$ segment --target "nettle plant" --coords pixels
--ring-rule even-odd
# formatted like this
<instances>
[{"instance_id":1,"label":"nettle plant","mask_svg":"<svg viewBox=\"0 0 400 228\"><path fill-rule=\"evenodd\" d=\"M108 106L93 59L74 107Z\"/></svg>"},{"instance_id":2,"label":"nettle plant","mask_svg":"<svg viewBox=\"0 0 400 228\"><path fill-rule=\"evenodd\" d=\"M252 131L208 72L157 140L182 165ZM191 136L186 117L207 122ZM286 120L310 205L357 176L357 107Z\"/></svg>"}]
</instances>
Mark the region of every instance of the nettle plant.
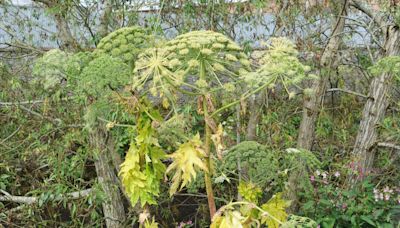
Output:
<instances>
[{"instance_id":1,"label":"nettle plant","mask_svg":"<svg viewBox=\"0 0 400 228\"><path fill-rule=\"evenodd\" d=\"M179 36L163 44L148 49L139 55L135 64L132 91L148 97L153 104L160 101L164 109L170 109L175 115L179 115L179 99L182 95L195 97L197 101L197 112L204 118L204 131L191 135L181 135L187 141L179 145L177 150L170 155L166 155L158 143L156 131L152 128L157 128L162 120L157 112L150 108L150 103L143 104L141 99L135 98L133 107L138 115L138 135L128 152L126 159L122 166L120 175L133 205L139 201L144 206L156 203L155 197L159 194L159 184L163 177L164 172L172 176L170 191L171 196L186 186L198 176L199 172L203 172L207 195L210 215L213 220L213 226L220 227L235 227L248 226L258 223L264 223L278 225L283 223L287 217L285 210L287 203L278 195L274 196L268 203L260 207L256 206L255 202L244 201L231 203L216 211L213 188L211 178L215 171L213 163L217 158L223 160L223 137L224 131L218 119L220 113L235 106L252 95L264 89L272 88L279 84L291 95L290 89L306 78L309 67L302 65L296 56L297 52L293 44L285 38L271 38L269 46L263 55L261 66L253 66L248 57L236 43L223 35L212 31L194 31ZM223 93L240 98L223 104ZM172 159L172 163L165 169L161 161L168 156ZM238 206L248 207L248 211L232 210ZM257 208L260 213L254 213L253 208Z\"/></svg>"}]
</instances>

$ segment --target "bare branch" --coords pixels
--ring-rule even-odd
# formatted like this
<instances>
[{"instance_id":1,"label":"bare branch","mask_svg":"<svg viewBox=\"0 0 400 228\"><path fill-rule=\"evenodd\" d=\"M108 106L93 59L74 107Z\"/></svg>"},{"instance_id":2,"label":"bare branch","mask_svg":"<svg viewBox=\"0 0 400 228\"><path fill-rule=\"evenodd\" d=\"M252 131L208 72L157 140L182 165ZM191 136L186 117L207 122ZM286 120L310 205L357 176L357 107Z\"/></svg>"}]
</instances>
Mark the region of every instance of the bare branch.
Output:
<instances>
[{"instance_id":1,"label":"bare branch","mask_svg":"<svg viewBox=\"0 0 400 228\"><path fill-rule=\"evenodd\" d=\"M0 144L2 144L7 141L7 140L11 138L20 130L21 126L19 126L14 132L4 139L0 141Z\"/></svg>"},{"instance_id":2,"label":"bare branch","mask_svg":"<svg viewBox=\"0 0 400 228\"><path fill-rule=\"evenodd\" d=\"M42 99L44 100L40 100L22 101L10 102L6 102L0 101L0 106L10 106L17 105L32 104L36 104L43 103L47 100ZM71 97L62 98L61 101L66 101L74 99L76 97L71 96Z\"/></svg>"},{"instance_id":3,"label":"bare branch","mask_svg":"<svg viewBox=\"0 0 400 228\"><path fill-rule=\"evenodd\" d=\"M400 145L398 145L391 143L382 142L377 144L379 147L385 147L394 149L399 150L400 150Z\"/></svg>"},{"instance_id":4,"label":"bare branch","mask_svg":"<svg viewBox=\"0 0 400 228\"><path fill-rule=\"evenodd\" d=\"M5 196L0 196L0 201L11 202L27 204L33 204L38 202L39 198L40 197L36 197L16 196L12 195L4 190L0 190L4 195ZM69 193L68 193L63 196L64 195L53 195L49 196L55 200L59 200L66 199L72 200L82 198L87 196L92 192L91 188L83 190Z\"/></svg>"},{"instance_id":5,"label":"bare branch","mask_svg":"<svg viewBox=\"0 0 400 228\"><path fill-rule=\"evenodd\" d=\"M384 28L388 25L387 24L383 18L379 15L373 12L372 9L369 8L364 5L365 4L358 0L352 0L351 3L352 6L366 14L369 17L375 21L380 27Z\"/></svg>"},{"instance_id":6,"label":"bare branch","mask_svg":"<svg viewBox=\"0 0 400 228\"><path fill-rule=\"evenodd\" d=\"M9 102L4 102L0 101L0 106L10 106L17 105L30 104L34 104L43 103L46 101L44 100L34 100L32 101L25 101Z\"/></svg>"},{"instance_id":7,"label":"bare branch","mask_svg":"<svg viewBox=\"0 0 400 228\"><path fill-rule=\"evenodd\" d=\"M345 89L337 88L333 88L329 89L325 92L334 92L338 91L351 94L365 98L369 98L369 96L353 91Z\"/></svg>"}]
</instances>

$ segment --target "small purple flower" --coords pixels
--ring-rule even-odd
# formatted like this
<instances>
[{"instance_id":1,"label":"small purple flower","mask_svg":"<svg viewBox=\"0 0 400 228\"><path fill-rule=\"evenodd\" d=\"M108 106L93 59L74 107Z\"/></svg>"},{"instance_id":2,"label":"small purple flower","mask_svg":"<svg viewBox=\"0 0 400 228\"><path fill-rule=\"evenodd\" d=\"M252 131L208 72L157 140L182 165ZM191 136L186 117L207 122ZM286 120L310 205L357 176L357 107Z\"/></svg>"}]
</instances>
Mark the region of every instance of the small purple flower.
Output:
<instances>
[{"instance_id":1,"label":"small purple flower","mask_svg":"<svg viewBox=\"0 0 400 228\"><path fill-rule=\"evenodd\" d=\"M340 174L337 170L334 174L335 177L339 177L340 175Z\"/></svg>"},{"instance_id":2,"label":"small purple flower","mask_svg":"<svg viewBox=\"0 0 400 228\"><path fill-rule=\"evenodd\" d=\"M185 228L187 226L192 227L190 226L194 223L190 220L186 222L180 222L179 226L176 228Z\"/></svg>"},{"instance_id":3,"label":"small purple flower","mask_svg":"<svg viewBox=\"0 0 400 228\"><path fill-rule=\"evenodd\" d=\"M310 181L313 182L315 181L315 178L312 174L310 177Z\"/></svg>"}]
</instances>

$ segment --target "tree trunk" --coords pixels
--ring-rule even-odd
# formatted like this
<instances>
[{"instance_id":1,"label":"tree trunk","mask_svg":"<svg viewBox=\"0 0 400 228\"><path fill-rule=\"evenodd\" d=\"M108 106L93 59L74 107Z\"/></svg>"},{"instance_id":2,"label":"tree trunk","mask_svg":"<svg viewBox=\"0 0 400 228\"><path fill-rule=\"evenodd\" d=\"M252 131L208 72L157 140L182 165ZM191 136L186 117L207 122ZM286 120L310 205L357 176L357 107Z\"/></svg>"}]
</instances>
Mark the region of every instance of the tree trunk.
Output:
<instances>
[{"instance_id":1,"label":"tree trunk","mask_svg":"<svg viewBox=\"0 0 400 228\"><path fill-rule=\"evenodd\" d=\"M359 175L352 175L349 182L353 182L362 179L372 166L374 158L374 147L377 137L377 127L383 119L388 105L388 94L390 94L390 83L392 79L392 75L387 73L383 73L379 77L375 77L372 81L369 90L368 99L363 108L362 117L352 153L353 157L353 169L357 171ZM387 36L384 47L384 56L394 56L400 54L400 31L398 27L394 26L390 26L387 30Z\"/></svg>"},{"instance_id":2,"label":"tree trunk","mask_svg":"<svg viewBox=\"0 0 400 228\"><path fill-rule=\"evenodd\" d=\"M103 129L96 129L90 133L90 143L93 150L95 154L94 158L96 171L98 178L99 183L101 186L106 198L102 204L104 216L106 221L107 228L113 228L122 227L122 225L125 220L125 213L123 203L120 192L118 186L117 177L114 171L114 166L108 149L106 144L107 140L106 134Z\"/></svg>"},{"instance_id":3,"label":"tree trunk","mask_svg":"<svg viewBox=\"0 0 400 228\"><path fill-rule=\"evenodd\" d=\"M320 72L320 79L313 81L312 86L316 93L311 96L307 96L304 98L303 109L303 114L298 136L297 147L302 149L311 150L314 138L315 127L323 97L325 93L329 77L326 75L321 75L321 69ZM334 28L330 38L321 57L320 64L320 68L331 68L336 57L339 46L341 40L340 35L343 32L345 24L345 16L347 15L348 1L344 0L342 11L338 17ZM306 175L306 165L292 171L289 177L287 196L292 202L292 203L288 211L293 212L297 211L299 203L298 195L299 187L299 180L308 178Z\"/></svg>"},{"instance_id":4,"label":"tree trunk","mask_svg":"<svg viewBox=\"0 0 400 228\"><path fill-rule=\"evenodd\" d=\"M73 37L66 19L65 17L58 13L57 12L54 16L54 17L56 21L56 25L58 32L58 37L61 42L60 47L64 50L78 50L79 46L77 42L74 37Z\"/></svg>"},{"instance_id":5,"label":"tree trunk","mask_svg":"<svg viewBox=\"0 0 400 228\"><path fill-rule=\"evenodd\" d=\"M65 14L66 16L67 10L63 10L63 12L62 13L60 9L59 11L55 12L54 15L56 26L58 33L58 38L61 42L60 47L64 50L77 50L80 48L78 43L74 37L73 36L70 29ZM63 4L57 1L53 0L33 0L33 2L41 3L43 4L48 8L61 8L60 4Z\"/></svg>"},{"instance_id":6,"label":"tree trunk","mask_svg":"<svg viewBox=\"0 0 400 228\"><path fill-rule=\"evenodd\" d=\"M106 36L108 34L109 30L109 26L111 18L112 8L112 0L104 0L103 3L103 8L104 6L102 17L101 15L100 21L100 25L99 32L100 38L102 38Z\"/></svg>"},{"instance_id":7,"label":"tree trunk","mask_svg":"<svg viewBox=\"0 0 400 228\"><path fill-rule=\"evenodd\" d=\"M309 150L311 150L313 144L315 128L317 119L320 109L323 97L325 93L329 77L326 75L321 75L321 69L320 72L320 79L313 81L312 86L315 93L311 96L304 97L302 120L300 125L299 134L297 142L297 147ZM343 32L345 24L345 18L347 14L348 6L348 1L344 0L343 7L341 14L339 15L332 33L323 53L320 60L320 68L332 68L333 63L337 57L337 53L341 39L341 33Z\"/></svg>"}]
</instances>

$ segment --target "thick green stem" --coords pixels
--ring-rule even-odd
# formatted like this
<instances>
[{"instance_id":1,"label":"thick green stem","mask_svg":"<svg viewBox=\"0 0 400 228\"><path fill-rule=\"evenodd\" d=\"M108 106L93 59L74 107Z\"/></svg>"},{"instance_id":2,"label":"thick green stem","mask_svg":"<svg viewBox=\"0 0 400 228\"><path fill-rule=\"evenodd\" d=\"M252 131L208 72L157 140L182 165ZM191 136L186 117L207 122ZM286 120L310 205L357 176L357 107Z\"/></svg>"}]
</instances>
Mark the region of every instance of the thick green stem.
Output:
<instances>
[{"instance_id":1,"label":"thick green stem","mask_svg":"<svg viewBox=\"0 0 400 228\"><path fill-rule=\"evenodd\" d=\"M211 220L216 212L216 210L215 201L213 193L211 177L212 169L212 162L211 149L210 151L211 145L211 130L207 123L207 121L205 121L205 142L204 147L206 155L207 155L206 160L206 164L209 171L205 173L205 182L207 195L210 214L210 215ZM207 107L207 101L205 96L204 95L203 102L203 108L205 120L209 118Z\"/></svg>"},{"instance_id":2,"label":"thick green stem","mask_svg":"<svg viewBox=\"0 0 400 228\"><path fill-rule=\"evenodd\" d=\"M211 130L207 123L207 120L209 117L208 109L207 104L207 100L208 100L206 95L203 95L203 108L205 123L205 139L204 148L206 155L206 163L208 170L209 171L205 173L205 183L210 214L210 218L211 220L216 212L216 210L215 201L213 191L211 178L212 168L211 142ZM206 72L205 68L204 63L201 63L200 68L200 78L204 80L206 79Z\"/></svg>"}]
</instances>

